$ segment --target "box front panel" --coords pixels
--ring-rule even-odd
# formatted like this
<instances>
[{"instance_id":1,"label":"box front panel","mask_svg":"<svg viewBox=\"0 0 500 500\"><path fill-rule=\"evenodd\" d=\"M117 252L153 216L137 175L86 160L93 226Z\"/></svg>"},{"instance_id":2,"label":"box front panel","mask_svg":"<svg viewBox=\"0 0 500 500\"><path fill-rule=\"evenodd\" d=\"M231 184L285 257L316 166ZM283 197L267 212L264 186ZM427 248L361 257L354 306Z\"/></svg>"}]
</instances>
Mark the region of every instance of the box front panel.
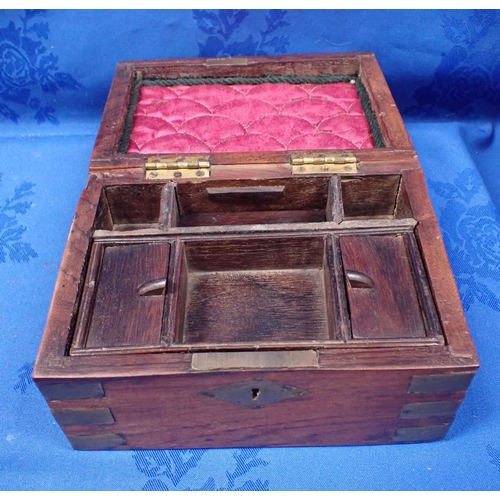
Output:
<instances>
[{"instance_id":1,"label":"box front panel","mask_svg":"<svg viewBox=\"0 0 500 500\"><path fill-rule=\"evenodd\" d=\"M464 377L460 372L444 375L435 369L427 371L397 370L355 371L292 370L285 371L248 371L228 373L205 372L181 376L154 377L101 381L106 398L58 401L52 403L52 410L74 447L81 449L172 448L344 445L431 441L445 436L463 396L468 383L459 383ZM411 390L412 385L420 383L422 378L427 379L427 387L417 393ZM440 379L447 377L451 385L439 388Z\"/></svg>"}]
</instances>

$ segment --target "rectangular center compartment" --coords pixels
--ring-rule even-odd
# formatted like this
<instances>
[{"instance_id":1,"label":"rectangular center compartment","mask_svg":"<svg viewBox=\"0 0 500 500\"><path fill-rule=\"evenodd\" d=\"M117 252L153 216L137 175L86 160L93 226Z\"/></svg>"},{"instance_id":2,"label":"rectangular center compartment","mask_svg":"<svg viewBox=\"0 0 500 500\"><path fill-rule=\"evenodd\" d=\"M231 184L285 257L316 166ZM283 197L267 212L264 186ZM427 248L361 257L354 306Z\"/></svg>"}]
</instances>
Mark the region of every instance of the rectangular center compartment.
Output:
<instances>
[{"instance_id":1,"label":"rectangular center compartment","mask_svg":"<svg viewBox=\"0 0 500 500\"><path fill-rule=\"evenodd\" d=\"M224 181L212 182L208 185L204 183L189 183L177 185L177 199L179 210L179 225L184 227L226 225L316 222L322 222L328 219L327 208L329 196L329 178L317 178L277 179L254 181Z\"/></svg>"},{"instance_id":2,"label":"rectangular center compartment","mask_svg":"<svg viewBox=\"0 0 500 500\"><path fill-rule=\"evenodd\" d=\"M185 303L185 313L177 342L184 344L219 344L256 344L273 342L322 341L334 338L334 330L331 298L332 293L329 267L327 263L327 243L323 237L283 237L266 239L262 238L235 239L185 242L181 275L181 286Z\"/></svg>"}]
</instances>

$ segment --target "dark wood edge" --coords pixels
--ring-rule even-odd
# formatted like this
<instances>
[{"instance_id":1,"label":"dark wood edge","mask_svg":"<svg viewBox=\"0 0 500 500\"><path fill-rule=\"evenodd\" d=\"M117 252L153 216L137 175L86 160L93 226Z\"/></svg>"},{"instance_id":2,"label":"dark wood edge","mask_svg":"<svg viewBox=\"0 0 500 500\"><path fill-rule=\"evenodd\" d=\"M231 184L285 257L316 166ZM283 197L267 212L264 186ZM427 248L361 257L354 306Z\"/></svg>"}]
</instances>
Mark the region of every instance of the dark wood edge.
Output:
<instances>
[{"instance_id":1,"label":"dark wood edge","mask_svg":"<svg viewBox=\"0 0 500 500\"><path fill-rule=\"evenodd\" d=\"M414 147L412 143L388 85L379 65L374 56L370 55L364 55L360 57L360 77L369 95L373 110L378 120L379 126L381 130L386 148L397 151L404 150L409 150L414 151Z\"/></svg>"},{"instance_id":2,"label":"dark wood edge","mask_svg":"<svg viewBox=\"0 0 500 500\"><path fill-rule=\"evenodd\" d=\"M369 52L352 52L350 53L328 53L267 56L224 57L204 58L190 58L124 61L117 64L117 69L132 69L141 73L144 79L164 78L201 77L223 77L234 76L236 71L239 76L263 76L271 74L286 75L327 75L332 73L354 75L359 72L360 61L362 57L370 57L374 58L374 54Z\"/></svg>"},{"instance_id":3,"label":"dark wood edge","mask_svg":"<svg viewBox=\"0 0 500 500\"><path fill-rule=\"evenodd\" d=\"M207 236L220 237L236 237L245 236L249 237L269 234L269 237L276 237L275 234L279 232L279 236L287 236L298 233L303 233L304 235L321 234L327 235L333 232L338 235L355 234L391 234L397 232L408 232L413 230L418 223L415 219L372 218L374 219L360 219L346 220L339 223L333 221L304 223L262 224L210 226L173 227L167 230L162 230L158 228L134 229L121 231L101 230L94 231L94 238L98 241L107 241L117 243L129 241L132 237L135 242L147 242L160 241L177 236L192 240L203 239Z\"/></svg>"},{"instance_id":4,"label":"dark wood edge","mask_svg":"<svg viewBox=\"0 0 500 500\"><path fill-rule=\"evenodd\" d=\"M406 186L410 203L414 216L419 222L416 229L417 241L420 247L424 265L426 269L430 285L447 344L452 355L469 357L478 362L477 354L466 322L453 273L450 265L437 220L428 195L424 175L421 170L403 171L403 179Z\"/></svg>"},{"instance_id":5,"label":"dark wood edge","mask_svg":"<svg viewBox=\"0 0 500 500\"><path fill-rule=\"evenodd\" d=\"M81 288L83 284L82 278L87 264L90 251L92 232L102 188L102 180L95 176L91 176L86 188L81 195L71 227L60 267L54 291L44 332L36 360L33 374L34 378L47 367L58 366L65 355L68 348L74 326Z\"/></svg>"},{"instance_id":6,"label":"dark wood edge","mask_svg":"<svg viewBox=\"0 0 500 500\"><path fill-rule=\"evenodd\" d=\"M353 339L349 337L349 329L347 325L342 332L334 332L335 337L331 340L311 341L295 341L292 346L289 341L277 341L273 342L212 344L208 343L190 344L180 342L167 345L166 341L162 344L155 344L140 346L101 348L80 348L72 350L72 356L102 356L119 355L146 354L169 353L224 352L245 352L276 351L286 350L291 351L307 349L321 350L341 347L347 349L355 349L368 346L389 348L443 345L439 340L432 338L426 338L418 339L406 338L390 340L384 339ZM338 330L339 325L335 325Z\"/></svg>"},{"instance_id":7,"label":"dark wood edge","mask_svg":"<svg viewBox=\"0 0 500 500\"><path fill-rule=\"evenodd\" d=\"M344 215L343 212L343 203L342 199L341 178L339 175L333 175L330 179L328 189L328 197L326 211L326 220L341 224Z\"/></svg>"},{"instance_id":8,"label":"dark wood edge","mask_svg":"<svg viewBox=\"0 0 500 500\"><path fill-rule=\"evenodd\" d=\"M415 285L417 291L417 295L422 313L427 337L438 339L440 342L444 343L444 338L442 332L441 326L426 273L422 261L419 249L413 233L405 233L405 244L414 277Z\"/></svg>"},{"instance_id":9,"label":"dark wood edge","mask_svg":"<svg viewBox=\"0 0 500 500\"><path fill-rule=\"evenodd\" d=\"M99 282L99 276L104 250L106 246L105 242L92 245L90 255L85 281L85 285L82 294L80 309L87 312L76 321L74 337L70 349L70 355L73 350L85 347L87 341L91 317L89 311L93 309L93 305L95 301L97 289L95 285Z\"/></svg>"},{"instance_id":10,"label":"dark wood edge","mask_svg":"<svg viewBox=\"0 0 500 500\"><path fill-rule=\"evenodd\" d=\"M341 251L340 241L337 236L331 235L328 238L328 243L327 248L330 271L331 291L332 297L337 313L332 316L339 323L335 326L339 331L339 338L346 342L350 342L353 346L357 343L352 337L352 331L349 311L347 290L346 289Z\"/></svg>"},{"instance_id":11,"label":"dark wood edge","mask_svg":"<svg viewBox=\"0 0 500 500\"><path fill-rule=\"evenodd\" d=\"M167 229L171 227L174 227L178 224L179 212L174 182L168 181L164 186L162 190L160 212L158 226L161 229Z\"/></svg>"},{"instance_id":12,"label":"dark wood edge","mask_svg":"<svg viewBox=\"0 0 500 500\"><path fill-rule=\"evenodd\" d=\"M264 155L274 155L274 153L262 153L260 157L249 158L243 153L237 153L233 155L241 155L241 158L229 156L225 157L229 164L213 164L210 169L210 179L214 180L241 179L257 179L290 177L292 173L292 168L289 157L273 158L277 161L270 162ZM380 173L397 173L407 169L420 169L415 152L397 152L386 150L378 150L374 154L373 150L351 150L355 155L358 161L356 175ZM144 168L145 158L137 157L133 160L122 155L121 159L91 165L91 173L113 178L118 182L124 181L145 181L145 172ZM175 183L190 182L194 179L184 179L174 179ZM255 163L248 163L253 159Z\"/></svg>"},{"instance_id":13,"label":"dark wood edge","mask_svg":"<svg viewBox=\"0 0 500 500\"><path fill-rule=\"evenodd\" d=\"M165 299L166 303L164 309L161 337L161 343L164 345L169 345L174 342L179 330L182 326L183 319L182 314L180 301L184 298L180 296L180 283L182 268L181 264L184 252L183 243L178 239L170 242L170 249L167 287Z\"/></svg>"},{"instance_id":14,"label":"dark wood edge","mask_svg":"<svg viewBox=\"0 0 500 500\"><path fill-rule=\"evenodd\" d=\"M173 353L129 354L115 354L112 366L107 356L85 356L65 357L59 364L45 367L36 373L35 380L43 394L43 386L58 383L75 383L79 381L95 380L101 382L106 390L106 380L120 379L132 377L155 377L191 374L196 377L202 373L192 373L191 363L192 357L191 353ZM441 346L431 346L410 346L400 349L384 346L377 347L377 355L374 356L373 346L353 348L318 349L319 369L323 371L358 371L373 370L385 372L399 370L411 370L416 375L470 372L475 372L479 365L469 357L460 357L454 356ZM239 373L242 369L234 370Z\"/></svg>"},{"instance_id":15,"label":"dark wood edge","mask_svg":"<svg viewBox=\"0 0 500 500\"><path fill-rule=\"evenodd\" d=\"M94 147L90 161L91 170L94 162L113 158L116 154L124 125L128 106L131 96L131 90L134 83L134 68L132 64L118 64L116 70L108 95Z\"/></svg>"}]
</instances>

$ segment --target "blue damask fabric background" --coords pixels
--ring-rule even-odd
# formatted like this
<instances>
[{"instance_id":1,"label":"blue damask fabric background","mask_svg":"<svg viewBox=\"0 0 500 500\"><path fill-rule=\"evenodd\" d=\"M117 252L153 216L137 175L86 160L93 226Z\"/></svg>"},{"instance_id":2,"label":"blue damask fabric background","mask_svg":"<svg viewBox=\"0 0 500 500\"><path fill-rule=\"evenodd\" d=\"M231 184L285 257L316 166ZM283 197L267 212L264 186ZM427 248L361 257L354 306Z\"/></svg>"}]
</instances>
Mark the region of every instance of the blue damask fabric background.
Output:
<instances>
[{"instance_id":1,"label":"blue damask fabric background","mask_svg":"<svg viewBox=\"0 0 500 500\"><path fill-rule=\"evenodd\" d=\"M66 10L48 11L2 10L0 14L0 368L1 373L0 438L0 488L6 490L326 490L500 490L500 225L500 152L499 133L500 91L500 10L151 10L119 11ZM88 163L116 63L123 60L209 56L340 52L373 51L377 56L421 160L469 324L482 364L446 440L434 443L369 447L100 452L80 452L72 450L30 378L69 227L88 173Z\"/></svg>"}]
</instances>

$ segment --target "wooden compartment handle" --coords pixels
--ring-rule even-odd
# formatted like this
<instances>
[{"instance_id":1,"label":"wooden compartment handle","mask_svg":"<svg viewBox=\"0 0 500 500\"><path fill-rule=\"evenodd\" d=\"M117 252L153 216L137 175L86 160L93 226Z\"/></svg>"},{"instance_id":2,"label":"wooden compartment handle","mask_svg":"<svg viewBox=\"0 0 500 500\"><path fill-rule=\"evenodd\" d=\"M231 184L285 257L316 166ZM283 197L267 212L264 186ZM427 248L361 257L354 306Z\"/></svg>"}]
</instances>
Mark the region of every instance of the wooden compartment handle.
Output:
<instances>
[{"instance_id":1,"label":"wooden compartment handle","mask_svg":"<svg viewBox=\"0 0 500 500\"><path fill-rule=\"evenodd\" d=\"M363 273L350 270L346 270L346 274L350 284L354 288L374 288L375 284L371 278L367 275Z\"/></svg>"},{"instance_id":2,"label":"wooden compartment handle","mask_svg":"<svg viewBox=\"0 0 500 500\"><path fill-rule=\"evenodd\" d=\"M275 200L284 196L285 190L285 186L250 186L246 187L232 187L210 188L206 188L206 193L208 197L214 201L228 201L233 202L241 201L245 203L254 199L259 201L268 200Z\"/></svg>"},{"instance_id":3,"label":"wooden compartment handle","mask_svg":"<svg viewBox=\"0 0 500 500\"><path fill-rule=\"evenodd\" d=\"M166 290L167 278L161 278L159 279L151 280L144 283L138 287L137 292L139 295L143 296L164 295Z\"/></svg>"}]
</instances>

